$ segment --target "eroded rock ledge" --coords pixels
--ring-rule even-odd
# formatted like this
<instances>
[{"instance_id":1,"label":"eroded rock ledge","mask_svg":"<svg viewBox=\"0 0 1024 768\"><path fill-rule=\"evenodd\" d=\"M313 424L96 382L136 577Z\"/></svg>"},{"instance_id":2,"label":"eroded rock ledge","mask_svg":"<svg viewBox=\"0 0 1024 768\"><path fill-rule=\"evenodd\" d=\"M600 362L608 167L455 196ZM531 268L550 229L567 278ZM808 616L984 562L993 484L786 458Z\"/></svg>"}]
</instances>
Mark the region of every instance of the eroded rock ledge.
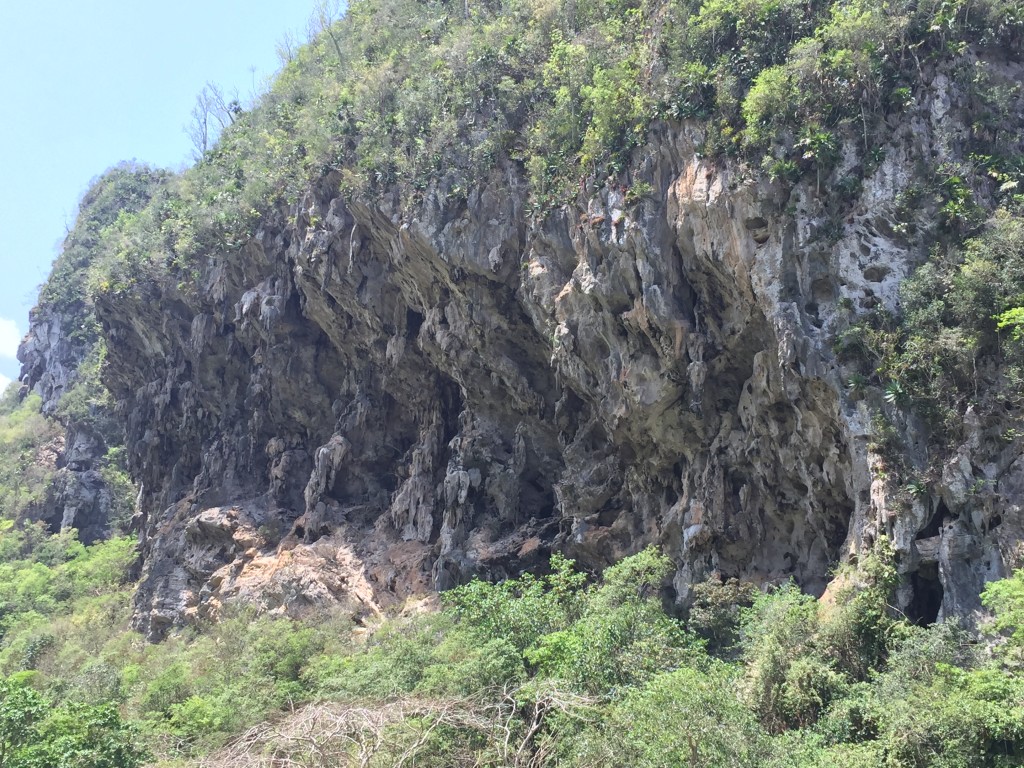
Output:
<instances>
[{"instance_id":1,"label":"eroded rock ledge","mask_svg":"<svg viewBox=\"0 0 1024 768\"><path fill-rule=\"evenodd\" d=\"M848 398L831 344L855 312L879 305L897 309L899 282L922 257L918 239L906 237L893 212L916 159L948 151L953 130L925 99L885 152L838 231L828 231L813 181L787 188L699 158L696 126L657 126L632 179L582 180L578 203L538 218L525 212L526 190L517 167L501 167L461 198L441 179L416 210L345 200L330 174L292 210L280 212L237 251L209 255L194 284L144 283L127 295L107 295L96 305L109 349L105 378L126 421L131 468L139 481L144 570L136 601L136 624L152 637L236 598L294 614L338 603L357 613L376 611L425 591L447 588L476 574L499 577L542 565L555 548L596 569L654 542L676 561L675 593L685 603L691 583L714 573L762 581L793 579L812 593L824 591L832 568L886 533L895 540L907 578L899 606L923 620L975 611L981 582L1002 574L1013 542L1019 540L1024 465L1016 455L983 460L968 445L943 479L941 496L916 499L909 511L891 503L871 452L868 406ZM967 493L978 476L995 478L984 493ZM634 201L630 185L642 181L654 191ZM853 151L835 174L852 172ZM950 99L938 84L932 99Z\"/></svg>"}]
</instances>

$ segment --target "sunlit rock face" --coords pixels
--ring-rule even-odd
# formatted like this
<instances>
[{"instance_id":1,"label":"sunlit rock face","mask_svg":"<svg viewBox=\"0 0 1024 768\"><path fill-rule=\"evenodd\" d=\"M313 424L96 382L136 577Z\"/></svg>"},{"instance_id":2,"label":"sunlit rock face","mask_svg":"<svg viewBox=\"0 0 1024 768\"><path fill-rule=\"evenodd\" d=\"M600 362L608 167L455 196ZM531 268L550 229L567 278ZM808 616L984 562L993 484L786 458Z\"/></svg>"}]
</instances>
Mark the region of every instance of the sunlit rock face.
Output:
<instances>
[{"instance_id":1,"label":"sunlit rock face","mask_svg":"<svg viewBox=\"0 0 1024 768\"><path fill-rule=\"evenodd\" d=\"M936 79L870 170L852 146L831 176L788 185L699 157L699 127L657 124L628 178L582 178L575 203L542 214L530 208L521 168L502 164L487 178L442 177L410 208L389 199L349 200L330 173L294 207L268 217L243 245L205 256L191 282L145 282L129 293L107 294L96 306L109 353L104 375L125 426L131 468L141 487L138 508L144 567L135 605L137 626L153 637L195 618L214 616L229 600L296 615L337 605L361 615L479 576L499 578L542 566L556 549L594 570L654 543L676 562L673 597L684 606L692 583L716 574L767 583L790 579L820 595L838 562L855 558L883 534L895 541L905 579L899 606L925 622L943 615L971 616L981 583L1003 573L1008 545L1020 539L1021 461L991 453L982 434L951 463L935 497L896 502L873 453L869 407L845 388L849 375L833 352L834 341L860 311L881 306L898 312L898 284L922 258L931 212L897 212L917 160L951 151L957 130L946 85ZM860 176L842 220L825 207L823 189ZM926 462L926 450L911 419L902 420L916 464ZM31 382L52 389L59 378L43 362ZM976 478L999 477L979 491Z\"/></svg>"}]
</instances>

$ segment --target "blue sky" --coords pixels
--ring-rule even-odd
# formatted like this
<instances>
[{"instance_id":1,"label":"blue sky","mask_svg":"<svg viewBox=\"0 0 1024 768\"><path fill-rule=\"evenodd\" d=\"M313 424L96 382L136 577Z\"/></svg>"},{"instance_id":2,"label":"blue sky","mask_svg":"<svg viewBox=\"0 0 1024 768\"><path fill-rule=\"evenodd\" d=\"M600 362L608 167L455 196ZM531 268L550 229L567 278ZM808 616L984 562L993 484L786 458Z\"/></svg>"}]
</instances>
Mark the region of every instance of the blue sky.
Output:
<instances>
[{"instance_id":1,"label":"blue sky","mask_svg":"<svg viewBox=\"0 0 1024 768\"><path fill-rule=\"evenodd\" d=\"M59 0L39 4L28 0L0 0L0 309L0 386L19 374L14 355L20 337L27 331L29 310L68 227L73 224L77 203L92 179L117 162L130 159L176 170L191 161L192 145L185 131L196 96L209 81L247 101L278 68L277 46L287 35L303 41L315 0L176 0L170 3L141 0Z\"/></svg>"}]
</instances>

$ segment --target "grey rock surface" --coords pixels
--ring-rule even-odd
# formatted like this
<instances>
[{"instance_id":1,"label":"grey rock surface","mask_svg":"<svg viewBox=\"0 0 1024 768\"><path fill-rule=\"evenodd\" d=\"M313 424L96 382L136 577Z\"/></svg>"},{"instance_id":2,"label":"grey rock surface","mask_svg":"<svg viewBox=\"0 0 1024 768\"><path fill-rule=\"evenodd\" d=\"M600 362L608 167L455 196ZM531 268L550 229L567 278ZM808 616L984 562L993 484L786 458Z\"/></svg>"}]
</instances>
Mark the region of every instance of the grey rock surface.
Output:
<instances>
[{"instance_id":1,"label":"grey rock surface","mask_svg":"<svg viewBox=\"0 0 1024 768\"><path fill-rule=\"evenodd\" d=\"M513 163L455 195L439 179L413 210L384 197L371 203L341 196L338 176L329 173L298 204L267 218L244 246L208 254L192 284L145 282L129 293L107 294L95 306L110 353L104 375L126 427L130 466L139 483L143 576L136 598L136 624L152 637L237 599L293 615L340 604L369 613L477 575L498 578L542 565L558 549L596 570L653 543L675 561L674 594L685 605L692 583L713 575L773 583L790 579L821 595L837 563L856 558L883 534L895 543L905 580L899 606L917 619L975 615L980 586L1019 560L1024 473L1020 446L995 452L981 432L948 465L933 495L900 501L873 449L870 408L844 386L850 374L832 352L835 339L858 312L881 306L899 312L898 284L921 260L931 211L921 210L909 224L896 214L916 161L955 152L954 93L937 77L859 188L849 217L831 222L813 179L788 187L699 156L700 130L691 124L656 126L629 179L588 180L576 203L542 214L528 212L526 182ZM53 327L38 318L25 355L30 379L51 402L68 385ZM911 417L893 413L915 451L908 462L924 467L928 452ZM89 436L81 435L65 451L87 490ZM827 184L860 172L849 149ZM637 201L629 190L641 181L653 191Z\"/></svg>"},{"instance_id":2,"label":"grey rock surface","mask_svg":"<svg viewBox=\"0 0 1024 768\"><path fill-rule=\"evenodd\" d=\"M44 522L53 533L76 528L80 540L87 544L109 537L116 503L111 489L99 470L108 448L107 440L95 425L73 422L65 424L66 430L49 461L56 475L46 499L33 507L32 516ZM84 311L80 306L65 316L50 306L33 311L29 332L19 349L18 356L22 364L22 380L42 397L42 413L55 418L62 398L75 384L80 366L95 344L97 339L87 334L76 336L68 330L79 328Z\"/></svg>"}]
</instances>

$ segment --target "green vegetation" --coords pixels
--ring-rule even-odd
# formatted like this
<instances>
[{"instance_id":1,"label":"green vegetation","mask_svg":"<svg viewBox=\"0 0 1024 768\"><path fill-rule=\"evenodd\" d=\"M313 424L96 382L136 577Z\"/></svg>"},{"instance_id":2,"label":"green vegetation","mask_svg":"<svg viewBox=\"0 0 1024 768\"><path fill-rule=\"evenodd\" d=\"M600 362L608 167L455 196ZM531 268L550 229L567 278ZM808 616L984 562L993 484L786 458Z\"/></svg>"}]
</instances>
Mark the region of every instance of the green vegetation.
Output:
<instances>
[{"instance_id":1,"label":"green vegetation","mask_svg":"<svg viewBox=\"0 0 1024 768\"><path fill-rule=\"evenodd\" d=\"M112 416L109 393L100 381L100 366L104 348L103 341L96 341L78 370L75 382L59 401L53 418L41 413L42 400L38 394L30 393L19 400L20 385L12 384L0 396L0 522L39 520L52 502L58 457L64 447L65 431L62 425L73 423L78 427L87 426L102 435L110 446L116 446L120 438L119 428ZM119 447L111 447L96 464L110 494L111 505L109 524L113 531L126 531L133 511L136 489L125 469L125 450Z\"/></svg>"},{"instance_id":2,"label":"green vegetation","mask_svg":"<svg viewBox=\"0 0 1024 768\"><path fill-rule=\"evenodd\" d=\"M149 755L137 742L134 730L122 720L115 706L109 705L62 704L55 706L39 693L18 679L0 680L0 767L5 768L49 768L53 766L72 768L137 768Z\"/></svg>"},{"instance_id":3,"label":"green vegetation","mask_svg":"<svg viewBox=\"0 0 1024 768\"><path fill-rule=\"evenodd\" d=\"M57 405L55 418L95 429L112 445L101 471L121 499L131 499L131 486L105 386L97 309L159 278L170 291L190 292L204 260L230 259L263 220L302 216L299 204L312 183L330 183L353 199L389 193L405 204L465 205L474 186L515 173L529 182L532 212L539 214L613 174L633 206L659 194L650 181L632 177L636 153L655 121L692 120L705 156L727 156L785 186L804 178L837 218L855 195L900 114L914 104L923 70L946 73L962 86L976 120L961 160L923 169L895 206L904 234L934 216L933 257L905 283L903 317L876 311L851 319L836 348L859 367L849 379L849 394L877 404L876 445L894 455L901 436L890 420L911 408L925 417L937 441L954 442L969 406L983 418L1020 407L1024 390L1024 176L1014 89L973 54L986 48L1024 46L1024 8L1018 0L796 2L792 0L516 0L462 4L439 0L361 0L288 59L269 91L248 112L233 108L230 124L194 167L177 176L129 164L109 171L90 190L41 298L84 352L76 380ZM265 758L291 765L610 766L1007 766L1024 764L1024 576L989 586L983 598L995 615L993 652L953 626L914 627L889 607L897 572L885 544L838 577L830 598L817 602L790 583L766 592L735 581L699 585L685 623L666 611L661 592L672 564L651 549L622 561L593 583L557 555L546 572L494 584L473 582L446 593L438 613L378 620L357 629L341 616L304 624L236 609L150 646L128 629L134 545L122 537L90 546L29 521L49 491L58 426L10 388L0 404L0 766L136 766L151 753L159 766L183 765L207 754L214 765L246 765ZM857 163L849 178L834 180L835 165L851 155ZM907 477L906 492L922 496L928 483ZM999 423L1004 440L1017 440L1015 426Z\"/></svg>"},{"instance_id":4,"label":"green vegetation","mask_svg":"<svg viewBox=\"0 0 1024 768\"><path fill-rule=\"evenodd\" d=\"M168 273L186 290L204 258L223 258L244 244L260 221L290 213L312 184L330 183L354 199L387 193L410 205L430 197L449 207L464 204L471 187L514 174L528 178L535 212L569 201L589 183L613 174L630 186L650 182L633 176L633 150L642 145L654 121L696 119L706 155L731 155L783 182L813 174L818 192L840 208L857 186L856 176L823 184L842 153L856 154L855 175L873 167L898 115L915 102L923 71L944 72L960 82L972 101L965 113L976 121L967 148L979 161L949 176L941 215L950 226L968 231L976 222L974 192L983 187L1012 185L1020 180L1019 117L1012 107L1019 84L1005 83L974 53L984 50L1018 50L1024 42L1024 10L1018 0L920 2L752 0L604 0L583 4L570 0L509 0L505 2L451 3L446 0L358 0L336 22L320 14L321 35L288 54L277 79L252 108L225 107L224 132L193 168L174 178L142 168L120 167L99 181L82 205L89 233L69 240L70 254L57 269L46 294L57 296L88 260L76 246L87 246L91 261L89 287L94 294L118 294L137 282Z\"/></svg>"},{"instance_id":5,"label":"green vegetation","mask_svg":"<svg viewBox=\"0 0 1024 768\"><path fill-rule=\"evenodd\" d=\"M85 351L98 341L98 328L88 292L83 290L89 272L117 223L145 208L150 202L155 191L168 181L170 174L125 162L109 170L93 183L80 202L76 223L63 244L61 252L40 292L39 307L59 311L64 324L63 331Z\"/></svg>"},{"instance_id":6,"label":"green vegetation","mask_svg":"<svg viewBox=\"0 0 1024 768\"><path fill-rule=\"evenodd\" d=\"M49 492L54 468L55 451L54 442L60 435L59 426L40 413L41 398L33 394L19 402L17 385L12 384L0 396L0 509L8 519L16 519L28 514L42 503Z\"/></svg>"},{"instance_id":7,"label":"green vegetation","mask_svg":"<svg viewBox=\"0 0 1024 768\"><path fill-rule=\"evenodd\" d=\"M6 591L0 598L0 738L7 740L3 766L43 766L57 754L76 756L67 766L136 767L147 753L166 766L189 764L206 754L207 765L251 765L267 753L301 766L358 764L392 766L404 758L426 766L802 766L1010 766L1024 760L1024 685L1020 680L1022 575L991 585L984 595L1001 636L994 656L951 623L925 628L910 625L887 606L896 573L884 542L860 566L837 575L838 590L821 603L788 584L766 593L735 582L702 584L700 608L684 623L665 613L660 592L672 563L649 549L608 570L604 579L592 584L565 559L555 555L547 576L525 576L498 584L473 582L445 594L440 612L382 620L361 632L340 616L303 624L239 610L150 646L126 628L129 587L120 580L134 549L125 539L83 547L71 535L51 536L8 524L0 536L0 557Z\"/></svg>"},{"instance_id":8,"label":"green vegetation","mask_svg":"<svg viewBox=\"0 0 1024 768\"><path fill-rule=\"evenodd\" d=\"M134 727L124 721L108 685L94 674L103 665L95 656L104 632L124 631L131 588L123 583L135 555L135 543L120 537L87 548L77 541L74 530L51 536L43 524L30 519L48 491L58 429L54 423L39 414L39 397L32 395L19 403L12 385L0 405L0 587L0 765L4 768L40 768L59 765L71 768L137 768L148 755Z\"/></svg>"},{"instance_id":9,"label":"green vegetation","mask_svg":"<svg viewBox=\"0 0 1024 768\"><path fill-rule=\"evenodd\" d=\"M837 347L847 360L860 360L857 386L861 391L870 383L879 388L890 411L911 410L923 417L934 441L941 449L963 442L964 413L971 407L983 428L997 439L1012 439L1024 397L1024 338L1020 334L1024 301L1024 214L1000 207L969 239L936 245L930 259L902 284L903 315L898 318L879 309L866 314L841 335ZM902 448L899 435L880 420L875 439L895 466ZM936 462L945 454L935 451Z\"/></svg>"},{"instance_id":10,"label":"green vegetation","mask_svg":"<svg viewBox=\"0 0 1024 768\"><path fill-rule=\"evenodd\" d=\"M895 381L900 381L933 419L942 419L946 427L981 390L987 397L1017 401L1022 394L1024 351L1015 329L1015 317L1024 298L1024 218L1001 209L989 220L980 234L966 241L963 246L944 253L940 251L907 281L903 289L905 312L902 350L887 375Z\"/></svg>"}]
</instances>

